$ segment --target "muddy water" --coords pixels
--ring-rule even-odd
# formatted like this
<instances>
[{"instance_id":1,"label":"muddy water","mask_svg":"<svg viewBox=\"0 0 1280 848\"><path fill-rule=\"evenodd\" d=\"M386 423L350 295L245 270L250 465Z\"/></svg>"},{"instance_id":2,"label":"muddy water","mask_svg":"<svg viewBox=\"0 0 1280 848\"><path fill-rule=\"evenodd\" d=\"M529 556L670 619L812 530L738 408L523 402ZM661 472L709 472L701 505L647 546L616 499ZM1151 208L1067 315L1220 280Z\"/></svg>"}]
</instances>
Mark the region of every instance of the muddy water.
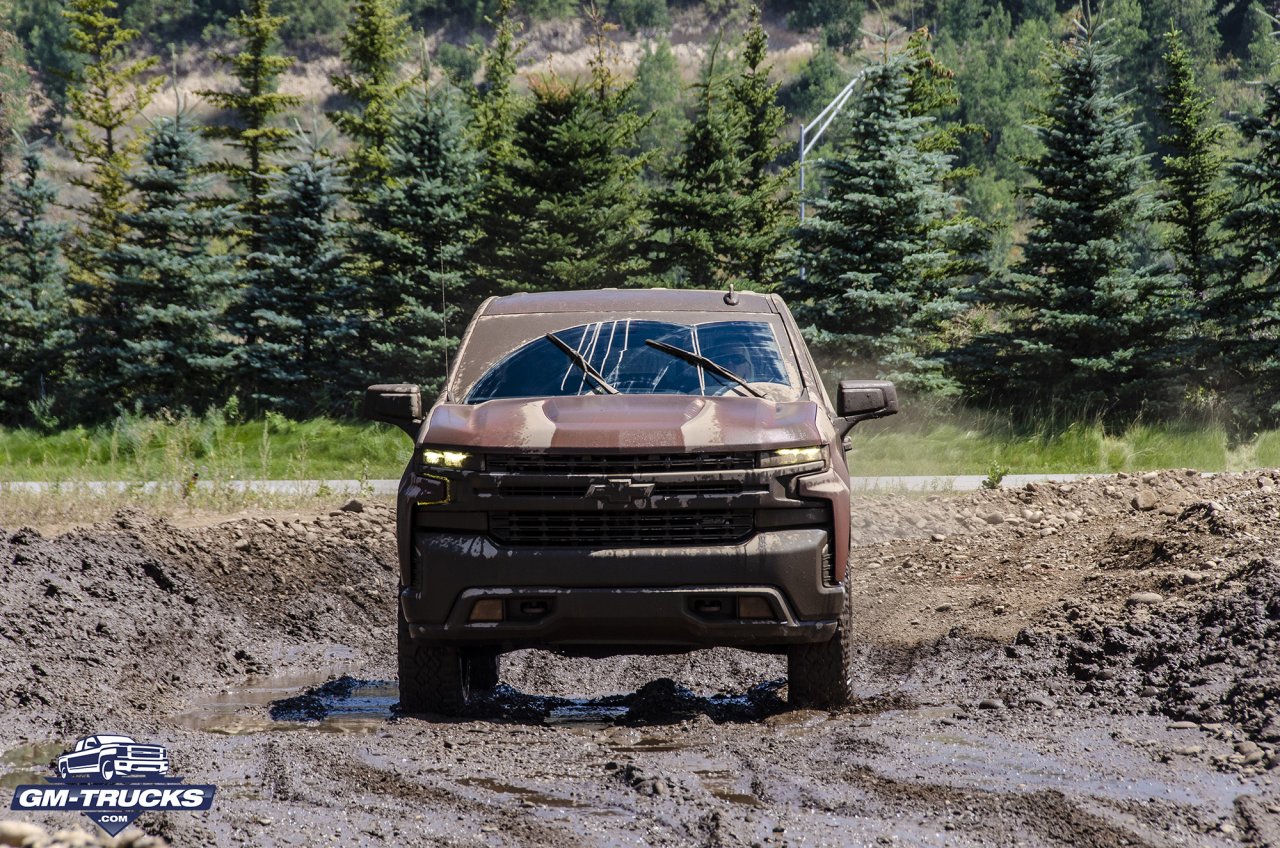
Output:
<instances>
[{"instance_id":1,"label":"muddy water","mask_svg":"<svg viewBox=\"0 0 1280 848\"><path fill-rule=\"evenodd\" d=\"M172 719L225 786L221 818L275 821L283 809L295 830L311 819L340 834L413 835L429 841L556 845L993 845L1178 846L1272 844L1235 829L1237 799L1277 797L1274 786L1213 769L1203 759L1168 764L1166 752L1188 742L1188 731L1170 729L1168 719L1149 716L1099 718L1063 709L981 710L959 700L928 700L928 693L902 690L889 697L869 691L861 710L840 714L778 708L769 680L740 693L699 696L669 678L653 681L632 692L574 698L531 695L504 685L472 720L444 720L398 715L394 683L349 676L261 678L185 710ZM253 829L252 844L294 844L272 825ZM1230 747L1193 732L1210 753ZM212 835L232 833L215 824ZM654 718L659 703L668 715Z\"/></svg>"},{"instance_id":2,"label":"muddy water","mask_svg":"<svg viewBox=\"0 0 1280 848\"><path fill-rule=\"evenodd\" d=\"M43 777L51 774L50 764L65 751L61 743L47 742L33 742L11 748L0 754L0 787L12 788L25 783L39 783Z\"/></svg>"},{"instance_id":3,"label":"muddy water","mask_svg":"<svg viewBox=\"0 0 1280 848\"><path fill-rule=\"evenodd\" d=\"M360 680L328 671L251 679L241 686L227 689L213 698L195 703L172 719L182 729L222 735L236 735L304 730L334 733L371 733L380 729L390 717L399 699L398 686L394 681Z\"/></svg>"}]
</instances>

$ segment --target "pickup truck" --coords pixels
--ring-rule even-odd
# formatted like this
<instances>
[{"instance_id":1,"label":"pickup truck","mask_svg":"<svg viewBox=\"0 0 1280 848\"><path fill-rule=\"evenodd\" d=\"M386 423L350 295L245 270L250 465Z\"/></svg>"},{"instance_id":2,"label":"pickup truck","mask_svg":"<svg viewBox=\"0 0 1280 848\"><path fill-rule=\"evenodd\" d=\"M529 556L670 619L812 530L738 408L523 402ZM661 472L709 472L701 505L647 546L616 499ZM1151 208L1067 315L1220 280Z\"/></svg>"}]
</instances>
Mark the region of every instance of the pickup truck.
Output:
<instances>
[{"instance_id":1,"label":"pickup truck","mask_svg":"<svg viewBox=\"0 0 1280 848\"><path fill-rule=\"evenodd\" d=\"M851 700L852 614L846 590L851 520L845 437L855 423L897 412L896 390L889 381L841 381L834 406L789 309L777 295L699 290L638 289L519 294L485 300L465 331L441 393L427 410L416 384L371 385L364 398L364 416L401 427L415 447L398 489L397 534L399 561L398 651L402 711L462 714L473 698L498 684L501 653L531 646L581 656L680 652L719 645L787 654L791 704L837 709Z\"/></svg>"},{"instance_id":2,"label":"pickup truck","mask_svg":"<svg viewBox=\"0 0 1280 848\"><path fill-rule=\"evenodd\" d=\"M82 738L77 741L72 751L58 757L56 764L58 773L63 779L75 776L88 776L99 777L109 782L121 776L146 774L165 775L171 766L165 746L140 744L130 737L117 735L95 735Z\"/></svg>"}]
</instances>

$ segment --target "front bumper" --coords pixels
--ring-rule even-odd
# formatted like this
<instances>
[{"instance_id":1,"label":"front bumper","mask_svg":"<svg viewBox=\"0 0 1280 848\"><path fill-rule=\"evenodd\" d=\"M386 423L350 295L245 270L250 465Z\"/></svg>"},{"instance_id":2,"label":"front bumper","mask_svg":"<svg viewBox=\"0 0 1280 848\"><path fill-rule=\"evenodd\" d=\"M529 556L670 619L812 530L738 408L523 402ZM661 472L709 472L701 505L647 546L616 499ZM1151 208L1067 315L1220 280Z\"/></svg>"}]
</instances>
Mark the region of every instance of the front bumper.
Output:
<instances>
[{"instance_id":1,"label":"front bumper","mask_svg":"<svg viewBox=\"0 0 1280 848\"><path fill-rule=\"evenodd\" d=\"M401 602L411 637L433 644L518 647L634 647L677 649L714 646L767 647L826 640L834 633L845 590L823 578L827 572L829 533L821 528L798 528L757 533L740 544L608 548L501 546L485 535L418 530L413 534L413 580L401 590ZM499 599L510 614L502 622L470 621L477 600ZM733 611L740 598L759 598L772 613L772 619L739 618ZM520 608L527 603L546 610L538 615L520 616ZM706 611L718 601L724 601L719 612Z\"/></svg>"},{"instance_id":2,"label":"front bumper","mask_svg":"<svg viewBox=\"0 0 1280 848\"><path fill-rule=\"evenodd\" d=\"M169 768L169 764L167 760L160 761L118 760L115 765L116 771L120 773L139 774L165 774Z\"/></svg>"}]
</instances>

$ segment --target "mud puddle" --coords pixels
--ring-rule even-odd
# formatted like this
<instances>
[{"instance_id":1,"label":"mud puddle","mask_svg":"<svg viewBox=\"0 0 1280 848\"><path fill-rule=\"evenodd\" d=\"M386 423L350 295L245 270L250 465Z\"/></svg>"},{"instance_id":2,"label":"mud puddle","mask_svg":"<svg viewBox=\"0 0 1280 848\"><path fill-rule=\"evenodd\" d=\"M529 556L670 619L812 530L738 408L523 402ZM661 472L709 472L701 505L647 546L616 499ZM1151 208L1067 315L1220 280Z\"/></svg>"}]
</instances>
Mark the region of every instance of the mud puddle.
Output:
<instances>
[{"instance_id":1,"label":"mud puddle","mask_svg":"<svg viewBox=\"0 0 1280 848\"><path fill-rule=\"evenodd\" d=\"M950 706L885 712L859 730L859 734L891 745L869 752L876 771L892 779L909 780L924 772L952 786L1011 792L1068 791L1122 803L1155 800L1170 804L1229 809L1243 789L1238 775L1195 768L1170 768L1167 752L1179 742L1176 733L1165 731L1166 720L1152 717L1127 717L1110 726L1080 725L1052 714L1024 715L1011 722L1009 715L989 716Z\"/></svg>"},{"instance_id":2,"label":"mud puddle","mask_svg":"<svg viewBox=\"0 0 1280 848\"><path fill-rule=\"evenodd\" d=\"M42 778L51 775L50 764L65 751L62 743L50 742L34 742L12 748L0 755L0 768L4 769L0 777L0 787L13 788L21 784L41 782Z\"/></svg>"},{"instance_id":3,"label":"mud puddle","mask_svg":"<svg viewBox=\"0 0 1280 848\"><path fill-rule=\"evenodd\" d=\"M727 769L693 769L692 774L699 778L702 788L715 798L737 805L761 808L765 806L759 798L738 786L743 782L742 775Z\"/></svg>"},{"instance_id":4,"label":"mud puddle","mask_svg":"<svg viewBox=\"0 0 1280 848\"><path fill-rule=\"evenodd\" d=\"M400 699L396 682L355 678L345 675L333 677L331 673L257 678L243 686L227 690L213 699L199 703L175 717L173 722L184 729L223 735L239 735L291 730L314 730L333 733L371 733L382 727L393 715L393 709Z\"/></svg>"}]
</instances>

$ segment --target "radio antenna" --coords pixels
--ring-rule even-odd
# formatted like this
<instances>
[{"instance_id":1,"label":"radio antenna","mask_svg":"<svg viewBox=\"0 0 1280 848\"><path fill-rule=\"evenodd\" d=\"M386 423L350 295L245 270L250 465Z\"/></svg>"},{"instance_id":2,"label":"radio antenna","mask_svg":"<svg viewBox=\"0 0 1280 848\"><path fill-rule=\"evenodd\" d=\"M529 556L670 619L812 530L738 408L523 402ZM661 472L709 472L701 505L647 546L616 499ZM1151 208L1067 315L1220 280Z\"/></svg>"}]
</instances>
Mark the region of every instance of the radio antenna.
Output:
<instances>
[{"instance_id":1,"label":"radio antenna","mask_svg":"<svg viewBox=\"0 0 1280 848\"><path fill-rule=\"evenodd\" d=\"M443 256L438 256L440 268L441 319L444 345L444 369L445 391L447 391L447 383L450 371L450 342L448 332L447 309L446 291Z\"/></svg>"}]
</instances>

